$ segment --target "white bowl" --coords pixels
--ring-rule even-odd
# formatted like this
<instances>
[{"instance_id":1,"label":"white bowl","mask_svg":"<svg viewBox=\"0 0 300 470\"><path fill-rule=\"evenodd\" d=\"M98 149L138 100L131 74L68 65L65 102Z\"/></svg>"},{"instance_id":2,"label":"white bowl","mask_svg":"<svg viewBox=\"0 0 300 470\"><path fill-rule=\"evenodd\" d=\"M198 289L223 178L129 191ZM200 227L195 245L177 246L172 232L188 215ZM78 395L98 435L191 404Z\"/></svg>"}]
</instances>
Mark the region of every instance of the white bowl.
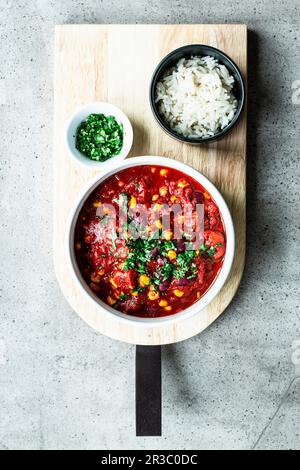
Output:
<instances>
[{"instance_id":1,"label":"white bowl","mask_svg":"<svg viewBox=\"0 0 300 470\"><path fill-rule=\"evenodd\" d=\"M116 164L103 174L97 176L90 181L88 183L79 196L69 216L66 234L66 248L67 258L71 274L77 286L81 291L84 296L87 296L95 302L99 311L104 311L108 315L118 316L120 320L128 325L145 325L146 322L152 327L170 323L176 324L179 319L191 317L206 307L216 296L224 285L230 273L234 257L235 249L235 238L234 227L231 215L226 203L218 190L206 177L196 170L185 164L169 158L154 156L143 156L129 159L123 162ZM201 184L211 195L215 201L219 209L225 227L226 235L226 252L222 267L214 282L206 293L195 303L186 309L173 315L155 318L143 318L127 315L114 309L98 298L88 286L82 276L77 265L74 247L74 235L76 223L80 212L86 200L98 185L106 179L121 170L131 167L142 165L157 165L172 168L179 170L193 178Z\"/></svg>"},{"instance_id":2,"label":"white bowl","mask_svg":"<svg viewBox=\"0 0 300 470\"><path fill-rule=\"evenodd\" d=\"M113 162L118 162L125 159L131 150L133 139L133 131L132 126L127 116L118 108L110 103L102 102L92 102L82 107L75 112L68 122L66 132L66 145L71 155L81 164L91 167L97 167L102 169L106 169L111 166ZM90 114L103 114L106 116L114 116L119 124L123 123L124 133L124 137L123 146L120 153L110 158L106 162L95 161L90 159L76 149L76 133L79 126Z\"/></svg>"}]
</instances>

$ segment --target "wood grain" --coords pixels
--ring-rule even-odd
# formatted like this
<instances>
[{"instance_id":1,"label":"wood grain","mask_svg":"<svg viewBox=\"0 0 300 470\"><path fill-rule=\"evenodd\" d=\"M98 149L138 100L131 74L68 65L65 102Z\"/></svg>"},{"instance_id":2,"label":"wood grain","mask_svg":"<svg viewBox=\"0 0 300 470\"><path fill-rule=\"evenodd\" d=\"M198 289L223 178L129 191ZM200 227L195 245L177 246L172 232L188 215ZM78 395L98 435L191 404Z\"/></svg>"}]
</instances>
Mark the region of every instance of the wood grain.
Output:
<instances>
[{"instance_id":1,"label":"wood grain","mask_svg":"<svg viewBox=\"0 0 300 470\"><path fill-rule=\"evenodd\" d=\"M115 339L136 344L165 344L181 341L203 331L224 311L235 295L243 273L245 253L246 141L246 111L233 131L220 142L198 147L182 144L169 137L158 127L151 112L148 100L149 81L155 67L161 58L172 50L183 45L194 43L208 44L223 50L237 63L245 80L247 72L247 29L245 25L65 25L56 27L55 33L54 122L54 261L57 278L63 293L74 310L94 329ZM232 212L236 231L236 255L231 274L226 284L218 296L207 308L191 318L179 321L174 325L163 325L155 328L144 325L127 325L99 311L93 302L83 296L72 282L65 258L65 235L66 219L79 191L96 172L82 167L68 155L65 145L65 129L67 120L77 107L95 100L108 101L122 109L128 116L134 126L134 143L130 156L147 155L167 156L188 163L203 173L220 189Z\"/></svg>"}]
</instances>

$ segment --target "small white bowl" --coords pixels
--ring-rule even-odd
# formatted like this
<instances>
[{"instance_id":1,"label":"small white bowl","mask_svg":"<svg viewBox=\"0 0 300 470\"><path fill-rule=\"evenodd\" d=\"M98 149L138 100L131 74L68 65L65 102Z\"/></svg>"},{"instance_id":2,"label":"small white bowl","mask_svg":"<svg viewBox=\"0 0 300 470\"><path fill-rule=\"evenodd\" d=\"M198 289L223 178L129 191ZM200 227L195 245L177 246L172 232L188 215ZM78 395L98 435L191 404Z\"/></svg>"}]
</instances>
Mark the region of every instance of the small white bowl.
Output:
<instances>
[{"instance_id":1,"label":"small white bowl","mask_svg":"<svg viewBox=\"0 0 300 470\"><path fill-rule=\"evenodd\" d=\"M127 116L117 107L107 102L92 102L78 109L69 120L66 131L66 144L70 154L80 163L86 166L93 167L97 167L100 169L107 169L113 163L119 162L127 157L131 149L133 141L133 131L132 126ZM89 159L89 158L76 149L76 133L79 126L91 114L103 114L106 116L114 116L119 124L123 123L124 134L123 146L120 153L103 162Z\"/></svg>"}]
</instances>

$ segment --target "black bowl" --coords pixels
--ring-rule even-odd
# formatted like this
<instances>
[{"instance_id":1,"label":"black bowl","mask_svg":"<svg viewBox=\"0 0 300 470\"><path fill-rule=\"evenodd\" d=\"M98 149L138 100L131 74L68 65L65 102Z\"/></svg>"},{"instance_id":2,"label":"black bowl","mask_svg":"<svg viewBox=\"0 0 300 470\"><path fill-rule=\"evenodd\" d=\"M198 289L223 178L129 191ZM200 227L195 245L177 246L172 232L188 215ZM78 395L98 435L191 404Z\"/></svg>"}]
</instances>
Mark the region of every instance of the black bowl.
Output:
<instances>
[{"instance_id":1,"label":"black bowl","mask_svg":"<svg viewBox=\"0 0 300 470\"><path fill-rule=\"evenodd\" d=\"M163 58L154 71L150 84L150 104L154 115L158 123L168 135L182 141L191 144L199 144L212 142L221 138L229 132L234 127L240 116L244 105L245 97L245 92L243 79L237 65L223 52L211 46L194 44L181 47L173 51ZM156 85L160 80L162 76L167 70L176 65L181 58L189 58L192 56L211 56L217 59L222 64L226 66L230 74L234 77L235 81L233 89L233 93L238 102L237 110L231 122L222 130L212 136L203 138L188 138L176 132L170 128L158 111L155 101L155 93Z\"/></svg>"}]
</instances>

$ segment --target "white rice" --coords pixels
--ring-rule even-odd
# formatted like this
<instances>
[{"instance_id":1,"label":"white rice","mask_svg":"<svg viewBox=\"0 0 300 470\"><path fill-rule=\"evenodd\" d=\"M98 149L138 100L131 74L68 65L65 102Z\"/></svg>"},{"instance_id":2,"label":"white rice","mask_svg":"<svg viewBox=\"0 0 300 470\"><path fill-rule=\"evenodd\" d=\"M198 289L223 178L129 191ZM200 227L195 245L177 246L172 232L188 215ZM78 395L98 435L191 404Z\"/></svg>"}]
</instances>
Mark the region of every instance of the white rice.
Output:
<instances>
[{"instance_id":1,"label":"white rice","mask_svg":"<svg viewBox=\"0 0 300 470\"><path fill-rule=\"evenodd\" d=\"M160 115L173 130L186 137L193 138L200 138L212 136L227 126L234 117L237 107L237 101L232 92L234 81L227 68L212 57L192 57L188 59L182 58L173 68L166 72L161 80L156 85L156 101Z\"/></svg>"}]
</instances>

